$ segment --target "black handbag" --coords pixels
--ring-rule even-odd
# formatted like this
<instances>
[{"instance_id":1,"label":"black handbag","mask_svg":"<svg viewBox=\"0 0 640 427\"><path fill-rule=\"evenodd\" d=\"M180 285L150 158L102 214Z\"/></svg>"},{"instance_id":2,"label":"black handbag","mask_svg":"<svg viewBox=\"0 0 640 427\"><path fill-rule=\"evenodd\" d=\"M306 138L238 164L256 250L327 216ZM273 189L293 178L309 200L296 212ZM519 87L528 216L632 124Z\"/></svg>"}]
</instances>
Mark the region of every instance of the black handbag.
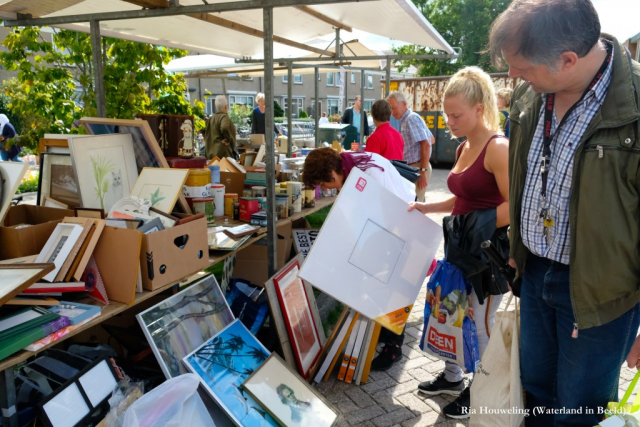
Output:
<instances>
[{"instance_id":1,"label":"black handbag","mask_svg":"<svg viewBox=\"0 0 640 427\"><path fill-rule=\"evenodd\" d=\"M413 183L416 183L420 177L420 172L419 168L413 167L402 161L396 160L391 160L392 165L393 165L403 178L408 180Z\"/></svg>"}]
</instances>

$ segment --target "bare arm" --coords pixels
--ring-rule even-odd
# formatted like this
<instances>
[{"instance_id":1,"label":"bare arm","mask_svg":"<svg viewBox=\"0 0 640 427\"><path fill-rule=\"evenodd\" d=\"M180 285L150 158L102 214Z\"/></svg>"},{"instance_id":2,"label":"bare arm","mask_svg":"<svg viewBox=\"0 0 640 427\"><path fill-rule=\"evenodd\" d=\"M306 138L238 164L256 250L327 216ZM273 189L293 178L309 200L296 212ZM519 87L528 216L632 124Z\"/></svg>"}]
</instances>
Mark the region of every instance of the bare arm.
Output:
<instances>
[{"instance_id":1,"label":"bare arm","mask_svg":"<svg viewBox=\"0 0 640 427\"><path fill-rule=\"evenodd\" d=\"M508 154L508 140L504 138L500 138L490 142L487 148L487 155L485 159L485 166L487 170L493 174L501 194L505 201L497 207L497 212L496 225L498 228L506 226L510 224L509 211L509 199Z\"/></svg>"},{"instance_id":2,"label":"bare arm","mask_svg":"<svg viewBox=\"0 0 640 427\"><path fill-rule=\"evenodd\" d=\"M409 205L408 211L417 210L424 214L433 213L451 213L455 204L456 196L452 196L452 197L448 199L441 202L434 203L430 203L410 202Z\"/></svg>"}]
</instances>

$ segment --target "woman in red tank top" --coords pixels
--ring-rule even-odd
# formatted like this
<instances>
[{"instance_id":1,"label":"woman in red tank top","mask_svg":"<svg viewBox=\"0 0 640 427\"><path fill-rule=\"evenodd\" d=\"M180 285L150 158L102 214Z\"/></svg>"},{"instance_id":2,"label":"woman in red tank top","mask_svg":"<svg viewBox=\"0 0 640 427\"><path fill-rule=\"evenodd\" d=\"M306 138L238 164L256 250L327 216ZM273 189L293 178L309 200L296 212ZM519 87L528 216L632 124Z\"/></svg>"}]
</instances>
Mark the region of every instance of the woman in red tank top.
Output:
<instances>
[{"instance_id":1,"label":"woman in red tank top","mask_svg":"<svg viewBox=\"0 0 640 427\"><path fill-rule=\"evenodd\" d=\"M508 187L508 141L499 130L499 114L494 87L488 74L476 67L467 67L454 75L448 83L443 98L443 107L452 136L458 137L467 136L467 141L458 147L456 161L448 177L447 184L453 196L443 202L433 203L410 203L409 210L416 209L423 213L450 213L454 215L465 215L478 210L496 209L496 229L509 225ZM447 362L445 369L436 379L419 385L419 391L429 395L448 394L459 394L458 398L443 409L443 413L452 418L468 418L470 399L469 387L465 388L461 369L458 365ZM489 340L488 331L491 327L503 295L490 295L481 305L474 289L470 297L477 330L479 348L481 358Z\"/></svg>"}]
</instances>

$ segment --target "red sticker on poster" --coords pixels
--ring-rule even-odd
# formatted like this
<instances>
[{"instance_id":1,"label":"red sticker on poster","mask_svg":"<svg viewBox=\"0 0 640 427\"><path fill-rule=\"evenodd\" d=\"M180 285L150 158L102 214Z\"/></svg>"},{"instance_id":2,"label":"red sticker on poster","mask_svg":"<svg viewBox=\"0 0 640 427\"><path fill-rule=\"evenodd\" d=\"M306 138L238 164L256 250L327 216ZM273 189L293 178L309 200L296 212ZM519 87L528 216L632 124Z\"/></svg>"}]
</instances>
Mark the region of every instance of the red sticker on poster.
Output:
<instances>
[{"instance_id":1,"label":"red sticker on poster","mask_svg":"<svg viewBox=\"0 0 640 427\"><path fill-rule=\"evenodd\" d=\"M357 189L361 192L363 192L367 184L367 181L363 178L359 178L356 184L356 189Z\"/></svg>"}]
</instances>

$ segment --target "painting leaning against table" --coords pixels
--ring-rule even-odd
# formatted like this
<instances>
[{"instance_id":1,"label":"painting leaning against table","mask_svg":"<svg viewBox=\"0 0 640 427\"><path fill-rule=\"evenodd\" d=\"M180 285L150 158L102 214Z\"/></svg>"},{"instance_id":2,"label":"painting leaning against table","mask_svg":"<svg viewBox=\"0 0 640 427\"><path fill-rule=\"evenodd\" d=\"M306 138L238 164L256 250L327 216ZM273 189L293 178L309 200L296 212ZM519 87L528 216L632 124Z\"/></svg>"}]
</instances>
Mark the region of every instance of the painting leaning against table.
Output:
<instances>
[{"instance_id":1,"label":"painting leaning against table","mask_svg":"<svg viewBox=\"0 0 640 427\"><path fill-rule=\"evenodd\" d=\"M169 298L137 315L138 320L145 335L166 377L171 378L188 372L182 363L183 357L190 353L233 321L234 317L214 276L211 275Z\"/></svg>"}]
</instances>

